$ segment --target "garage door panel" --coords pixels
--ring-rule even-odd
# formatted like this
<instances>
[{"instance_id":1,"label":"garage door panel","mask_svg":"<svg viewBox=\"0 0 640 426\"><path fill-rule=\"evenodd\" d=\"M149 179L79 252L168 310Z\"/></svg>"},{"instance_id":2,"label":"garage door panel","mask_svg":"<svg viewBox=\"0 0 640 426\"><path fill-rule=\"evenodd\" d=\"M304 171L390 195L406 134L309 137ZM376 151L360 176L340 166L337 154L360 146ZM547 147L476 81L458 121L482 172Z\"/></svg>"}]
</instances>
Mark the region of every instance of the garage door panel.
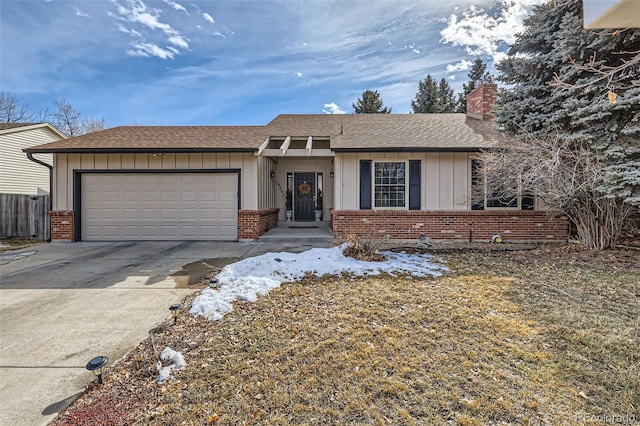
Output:
<instances>
[{"instance_id":1,"label":"garage door panel","mask_svg":"<svg viewBox=\"0 0 640 426\"><path fill-rule=\"evenodd\" d=\"M184 191L184 190L180 192L180 200L184 202L195 201L199 200L198 199L198 194L194 191L190 190Z\"/></svg>"},{"instance_id":2,"label":"garage door panel","mask_svg":"<svg viewBox=\"0 0 640 426\"><path fill-rule=\"evenodd\" d=\"M150 201L154 202L158 201L158 195L156 191L143 191L141 196L141 200L144 201Z\"/></svg>"},{"instance_id":3,"label":"garage door panel","mask_svg":"<svg viewBox=\"0 0 640 426\"><path fill-rule=\"evenodd\" d=\"M82 238L87 241L132 240L237 240L237 173L210 174L206 173L128 173L98 174L84 173L82 177Z\"/></svg>"},{"instance_id":4,"label":"garage door panel","mask_svg":"<svg viewBox=\"0 0 640 426\"><path fill-rule=\"evenodd\" d=\"M236 210L228 209L220 209L219 212L219 219L223 220L227 220L230 221L235 220L236 214Z\"/></svg>"}]
</instances>

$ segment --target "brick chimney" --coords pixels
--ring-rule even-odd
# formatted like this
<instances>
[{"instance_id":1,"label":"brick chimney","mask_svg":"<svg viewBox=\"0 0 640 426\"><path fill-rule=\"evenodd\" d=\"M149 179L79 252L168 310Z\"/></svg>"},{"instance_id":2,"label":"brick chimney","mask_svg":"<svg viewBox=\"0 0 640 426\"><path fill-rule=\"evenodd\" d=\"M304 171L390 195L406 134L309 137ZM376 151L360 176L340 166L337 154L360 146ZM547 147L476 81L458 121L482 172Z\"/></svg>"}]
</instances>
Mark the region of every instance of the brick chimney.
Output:
<instances>
[{"instance_id":1,"label":"brick chimney","mask_svg":"<svg viewBox=\"0 0 640 426\"><path fill-rule=\"evenodd\" d=\"M497 84L493 83L484 83L467 95L467 117L482 120L493 120L494 118L492 108L496 100L497 94Z\"/></svg>"}]
</instances>

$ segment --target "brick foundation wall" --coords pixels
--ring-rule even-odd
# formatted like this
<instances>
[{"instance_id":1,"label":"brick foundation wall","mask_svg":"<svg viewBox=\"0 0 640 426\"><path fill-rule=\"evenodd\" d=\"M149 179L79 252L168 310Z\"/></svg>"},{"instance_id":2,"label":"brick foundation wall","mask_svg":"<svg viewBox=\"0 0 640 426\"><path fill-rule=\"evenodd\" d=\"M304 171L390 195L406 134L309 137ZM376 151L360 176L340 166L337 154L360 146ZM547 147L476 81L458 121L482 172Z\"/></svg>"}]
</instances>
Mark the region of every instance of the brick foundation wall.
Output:
<instances>
[{"instance_id":1,"label":"brick foundation wall","mask_svg":"<svg viewBox=\"0 0 640 426\"><path fill-rule=\"evenodd\" d=\"M344 238L353 233L365 236L383 235L393 239L418 239L422 233L426 238L437 240L454 240L469 241L471 231L472 241L489 241L493 235L500 233L505 241L566 241L568 236L568 221L566 216L554 212L534 211L394 211L372 210L332 210L332 227L335 238Z\"/></svg>"},{"instance_id":2,"label":"brick foundation wall","mask_svg":"<svg viewBox=\"0 0 640 426\"><path fill-rule=\"evenodd\" d=\"M277 226L278 215L279 209L273 208L274 209L251 210L238 210L238 239L255 239L269 230Z\"/></svg>"},{"instance_id":3,"label":"brick foundation wall","mask_svg":"<svg viewBox=\"0 0 640 426\"><path fill-rule=\"evenodd\" d=\"M74 211L49 211L50 223L50 237L52 242L70 242L74 241Z\"/></svg>"}]
</instances>

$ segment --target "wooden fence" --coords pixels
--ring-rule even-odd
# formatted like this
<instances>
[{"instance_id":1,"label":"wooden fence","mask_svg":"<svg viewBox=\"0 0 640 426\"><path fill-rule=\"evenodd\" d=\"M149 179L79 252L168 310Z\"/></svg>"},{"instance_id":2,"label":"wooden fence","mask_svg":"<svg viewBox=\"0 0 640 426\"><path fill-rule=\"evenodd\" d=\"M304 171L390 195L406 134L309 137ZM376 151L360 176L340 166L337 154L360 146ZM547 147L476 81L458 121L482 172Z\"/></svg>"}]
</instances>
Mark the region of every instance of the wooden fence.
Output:
<instances>
[{"instance_id":1,"label":"wooden fence","mask_svg":"<svg viewBox=\"0 0 640 426\"><path fill-rule=\"evenodd\" d=\"M0 237L4 238L9 237L27 237L41 240L45 240L49 239L49 195L42 195L38 196L19 194L0 194Z\"/></svg>"}]
</instances>

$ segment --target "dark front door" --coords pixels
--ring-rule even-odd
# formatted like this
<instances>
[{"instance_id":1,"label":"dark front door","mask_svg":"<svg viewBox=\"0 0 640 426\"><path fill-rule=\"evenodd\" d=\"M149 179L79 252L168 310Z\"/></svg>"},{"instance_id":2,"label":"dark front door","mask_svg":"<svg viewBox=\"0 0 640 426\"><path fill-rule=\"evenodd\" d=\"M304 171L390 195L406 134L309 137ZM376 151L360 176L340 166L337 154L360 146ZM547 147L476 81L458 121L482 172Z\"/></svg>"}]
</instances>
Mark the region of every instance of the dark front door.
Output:
<instances>
[{"instance_id":1,"label":"dark front door","mask_svg":"<svg viewBox=\"0 0 640 426\"><path fill-rule=\"evenodd\" d=\"M314 207L315 185L315 173L294 173L294 220L298 220L302 221L307 220L314 220Z\"/></svg>"}]
</instances>

